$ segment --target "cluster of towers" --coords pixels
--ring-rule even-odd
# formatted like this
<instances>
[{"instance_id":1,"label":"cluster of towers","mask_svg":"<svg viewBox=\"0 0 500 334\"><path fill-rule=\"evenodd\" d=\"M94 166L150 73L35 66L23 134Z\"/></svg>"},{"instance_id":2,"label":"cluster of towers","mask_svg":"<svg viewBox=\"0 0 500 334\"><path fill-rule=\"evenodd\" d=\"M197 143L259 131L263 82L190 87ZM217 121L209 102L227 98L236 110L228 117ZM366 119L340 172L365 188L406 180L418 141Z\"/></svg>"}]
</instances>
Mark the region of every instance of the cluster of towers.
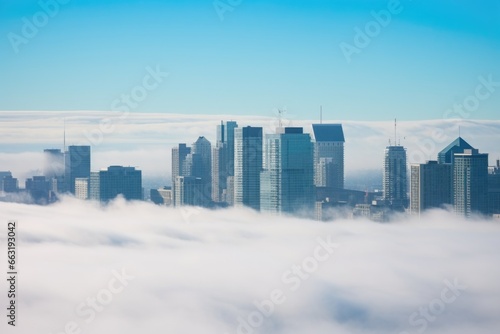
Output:
<instances>
[{"instance_id":1,"label":"cluster of towers","mask_svg":"<svg viewBox=\"0 0 500 334\"><path fill-rule=\"evenodd\" d=\"M496 166L488 167L488 153L480 153L463 139L459 137L438 153L437 160L431 161L421 164L411 164L410 213L418 215L427 209L451 205L456 213L462 216L469 217L474 214L493 215L500 215L500 163L497 159Z\"/></svg>"},{"instance_id":2,"label":"cluster of towers","mask_svg":"<svg viewBox=\"0 0 500 334\"><path fill-rule=\"evenodd\" d=\"M7 200L20 201L26 201L25 193L34 202L40 204L47 204L57 200L58 194L69 193L80 199L92 199L106 202L120 195L130 200L143 200L142 177L142 172L132 167L112 166L99 171L91 172L91 147L87 145L74 145L69 147L64 152L60 149L44 149L44 164L41 175L37 175L25 180L25 188L20 188L17 179L9 172L0 172L0 190L7 195Z\"/></svg>"},{"instance_id":3,"label":"cluster of towers","mask_svg":"<svg viewBox=\"0 0 500 334\"><path fill-rule=\"evenodd\" d=\"M274 134L264 134L262 127L239 127L235 121L228 121L217 126L217 140L213 149L205 137L201 137L190 147L183 143L172 149L172 201L175 206L190 205L213 206L244 206L265 212L276 213L295 213L313 211L316 200L316 187L328 187L332 189L342 189L344 185L344 136L341 124L313 124L314 139L300 127L279 127Z\"/></svg>"},{"instance_id":4,"label":"cluster of towers","mask_svg":"<svg viewBox=\"0 0 500 334\"><path fill-rule=\"evenodd\" d=\"M493 167L488 167L488 154L481 153L459 137L442 150L434 160L408 166L406 149L395 142L385 148L383 168L382 192L372 192L344 189L344 132L341 124L312 124L312 134L305 133L303 127L278 127L274 133L265 134L262 127L245 126L240 128L235 120L217 124L215 145L201 135L190 147L183 142L172 149L172 186L151 190L151 200L158 204L177 206L226 207L247 207L267 213L287 213L314 217L320 220L331 220L341 211L344 217L365 216L375 220L385 220L395 211L418 215L428 209L450 207L459 215L467 217L477 214L500 216L500 160ZM70 193L81 199L91 199L106 202L120 195L129 200L143 200L142 172L132 167L113 166L91 173L91 146L68 146L63 152L59 149L44 149L45 161L42 173L27 179L24 190L19 188L17 179L9 172L0 172L0 200L14 200L25 192L37 203L50 203L57 199L57 194Z\"/></svg>"},{"instance_id":5,"label":"cluster of towers","mask_svg":"<svg viewBox=\"0 0 500 334\"><path fill-rule=\"evenodd\" d=\"M349 216L367 216L376 220L386 220L392 212L404 212L419 215L426 210L434 208L452 207L457 214L468 217L474 214L500 215L500 162L494 167L488 167L488 154L480 153L460 137L451 143L439 153L437 160L408 166L406 149L397 143L387 146L384 153L382 192L371 193L344 189L344 136L341 124L312 124L313 137L298 127L281 127L273 134L263 134L263 128L247 126L239 128L236 122L228 121L217 126L217 141L213 149L205 137L200 137L190 148L185 144L180 144L172 150L172 182L171 201L174 206L190 205L207 206L244 206L268 213L299 213L315 212L317 219L330 219L331 215L325 215L325 210L341 208Z\"/></svg>"},{"instance_id":6,"label":"cluster of towers","mask_svg":"<svg viewBox=\"0 0 500 334\"><path fill-rule=\"evenodd\" d=\"M407 182L408 174L405 148L398 145L387 147L385 152L383 186L383 198L386 204L395 210L402 211L406 209L410 214L419 215L426 210L436 208L452 207L455 213L461 216L469 217L475 214L488 215L500 215L500 161L493 167L488 167L488 153L480 153L463 139L459 137L438 153L437 160L432 160L422 163L410 165L410 171L409 198L407 194Z\"/></svg>"}]
</instances>

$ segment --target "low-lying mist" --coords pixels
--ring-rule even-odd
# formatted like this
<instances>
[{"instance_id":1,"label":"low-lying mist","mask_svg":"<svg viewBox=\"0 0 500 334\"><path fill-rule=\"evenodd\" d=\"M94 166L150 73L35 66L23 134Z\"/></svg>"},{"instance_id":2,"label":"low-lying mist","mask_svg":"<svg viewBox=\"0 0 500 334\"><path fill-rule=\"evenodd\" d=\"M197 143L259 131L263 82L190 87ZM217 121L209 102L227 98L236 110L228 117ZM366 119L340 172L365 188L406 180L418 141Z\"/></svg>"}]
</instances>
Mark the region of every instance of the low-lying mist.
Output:
<instances>
[{"instance_id":1,"label":"low-lying mist","mask_svg":"<svg viewBox=\"0 0 500 334\"><path fill-rule=\"evenodd\" d=\"M326 333L440 333L498 333L500 329L500 269L498 262L500 251L500 226L498 222L478 219L466 221L446 211L431 211L419 219L410 218L386 224L381 224L360 220L341 220L325 223L286 217L270 216L244 209L208 210L197 208L170 209L143 202L127 202L119 199L104 207L96 203L64 197L61 202L46 207L0 202L1 268L7 268L6 249L7 220L17 220L18 284L18 314L16 327L12 328L2 313L2 333L42 334L77 333L221 333L321 334ZM5 314L7 283L4 278L1 288L1 304Z\"/></svg>"}]
</instances>

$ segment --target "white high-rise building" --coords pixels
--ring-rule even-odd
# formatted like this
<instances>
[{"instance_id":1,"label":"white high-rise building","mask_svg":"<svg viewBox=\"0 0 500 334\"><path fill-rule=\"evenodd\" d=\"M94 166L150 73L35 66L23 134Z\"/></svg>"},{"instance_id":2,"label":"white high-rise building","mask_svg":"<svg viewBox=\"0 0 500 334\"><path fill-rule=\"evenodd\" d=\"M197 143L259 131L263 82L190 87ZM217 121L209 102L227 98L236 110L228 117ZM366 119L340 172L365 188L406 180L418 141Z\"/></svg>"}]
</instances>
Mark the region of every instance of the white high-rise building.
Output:
<instances>
[{"instance_id":1,"label":"white high-rise building","mask_svg":"<svg viewBox=\"0 0 500 334\"><path fill-rule=\"evenodd\" d=\"M75 197L79 199L86 200L89 198L89 178L76 178L75 181Z\"/></svg>"}]
</instances>

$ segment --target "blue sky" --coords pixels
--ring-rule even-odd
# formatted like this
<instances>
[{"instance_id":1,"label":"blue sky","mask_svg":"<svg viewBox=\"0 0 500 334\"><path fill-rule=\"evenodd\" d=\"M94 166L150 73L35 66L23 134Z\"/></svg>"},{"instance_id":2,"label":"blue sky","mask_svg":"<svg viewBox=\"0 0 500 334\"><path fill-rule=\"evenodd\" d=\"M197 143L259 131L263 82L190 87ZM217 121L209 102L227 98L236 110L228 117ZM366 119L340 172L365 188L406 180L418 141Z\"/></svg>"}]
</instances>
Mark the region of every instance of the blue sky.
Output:
<instances>
[{"instance_id":1,"label":"blue sky","mask_svg":"<svg viewBox=\"0 0 500 334\"><path fill-rule=\"evenodd\" d=\"M370 38L370 43L347 61L340 46L343 42L355 46L356 27L364 30L374 19L371 13L387 9L391 1L261 0L219 0L233 9L219 15L212 0L170 1L74 1L62 5L44 25L41 5L38 1L1 0L0 5L0 110L111 110L113 102L142 84L148 68L158 68L170 74L130 110L138 112L201 114L227 114L273 116L275 108L286 108L289 116L298 119L315 119L322 104L325 118L352 120L386 120L396 117L401 120L440 119L448 109L474 95L481 77L500 83L500 1L401 0L396 14ZM500 85L466 115L454 113L450 115L476 119L497 119L500 106ZM27 37L22 33L26 22L35 23L35 17L41 22L37 35ZM13 36L25 39L14 48Z\"/></svg>"}]
</instances>

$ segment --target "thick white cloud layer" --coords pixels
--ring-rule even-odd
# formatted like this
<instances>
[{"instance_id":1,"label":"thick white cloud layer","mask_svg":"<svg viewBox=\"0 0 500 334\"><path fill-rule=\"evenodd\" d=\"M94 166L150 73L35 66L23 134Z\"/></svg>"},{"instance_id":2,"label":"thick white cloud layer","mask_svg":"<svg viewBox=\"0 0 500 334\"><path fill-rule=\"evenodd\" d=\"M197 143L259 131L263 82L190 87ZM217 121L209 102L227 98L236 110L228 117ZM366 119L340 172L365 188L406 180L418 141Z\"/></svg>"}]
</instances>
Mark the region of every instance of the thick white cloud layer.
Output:
<instances>
[{"instance_id":1,"label":"thick white cloud layer","mask_svg":"<svg viewBox=\"0 0 500 334\"><path fill-rule=\"evenodd\" d=\"M62 148L63 139L63 119L66 119L66 145L91 145L93 153L92 170L98 170L113 164L139 166L146 178L169 178L171 171L171 148L179 142L192 143L200 136L206 136L214 145L216 125L222 120L237 120L240 126L262 126L267 134L273 132L279 124L277 115L270 111L270 117L252 116L153 114L130 114L126 115L116 112L77 111L73 112L0 112L0 170L11 170L22 179L33 174L34 166L42 166L42 158L40 152L45 148ZM500 130L500 121L440 120L405 122L398 122L398 141L407 148L409 163L425 162L425 160L436 159L437 153L456 138L461 126L461 135L473 146L490 155L490 164L500 157L500 148L497 143ZM346 175L356 170L381 169L385 147L390 139L394 142L394 121L380 122L362 122L335 120L325 120L325 122L343 123L346 138L345 155ZM306 132L312 133L311 124L319 121L296 120L291 114L286 114L281 121L284 126L303 126Z\"/></svg>"},{"instance_id":2,"label":"thick white cloud layer","mask_svg":"<svg viewBox=\"0 0 500 334\"><path fill-rule=\"evenodd\" d=\"M432 211L419 220L406 220L385 225L362 221L341 221L322 223L292 218L268 216L242 209L212 211L190 208L170 209L143 203L129 203L119 200L104 208L95 203L66 198L60 203L45 207L0 202L1 269L6 272L6 234L8 219L18 219L19 296L17 325L15 329L6 324L6 279L0 285L1 333L43 334L71 332L74 325L84 333L230 333L316 334L329 333L437 333L441 334L496 333L500 332L500 268L497 263L500 252L500 223L490 221L464 221L445 211ZM134 277L123 282L115 278L121 275ZM98 312L91 308L94 298Z\"/></svg>"}]
</instances>

